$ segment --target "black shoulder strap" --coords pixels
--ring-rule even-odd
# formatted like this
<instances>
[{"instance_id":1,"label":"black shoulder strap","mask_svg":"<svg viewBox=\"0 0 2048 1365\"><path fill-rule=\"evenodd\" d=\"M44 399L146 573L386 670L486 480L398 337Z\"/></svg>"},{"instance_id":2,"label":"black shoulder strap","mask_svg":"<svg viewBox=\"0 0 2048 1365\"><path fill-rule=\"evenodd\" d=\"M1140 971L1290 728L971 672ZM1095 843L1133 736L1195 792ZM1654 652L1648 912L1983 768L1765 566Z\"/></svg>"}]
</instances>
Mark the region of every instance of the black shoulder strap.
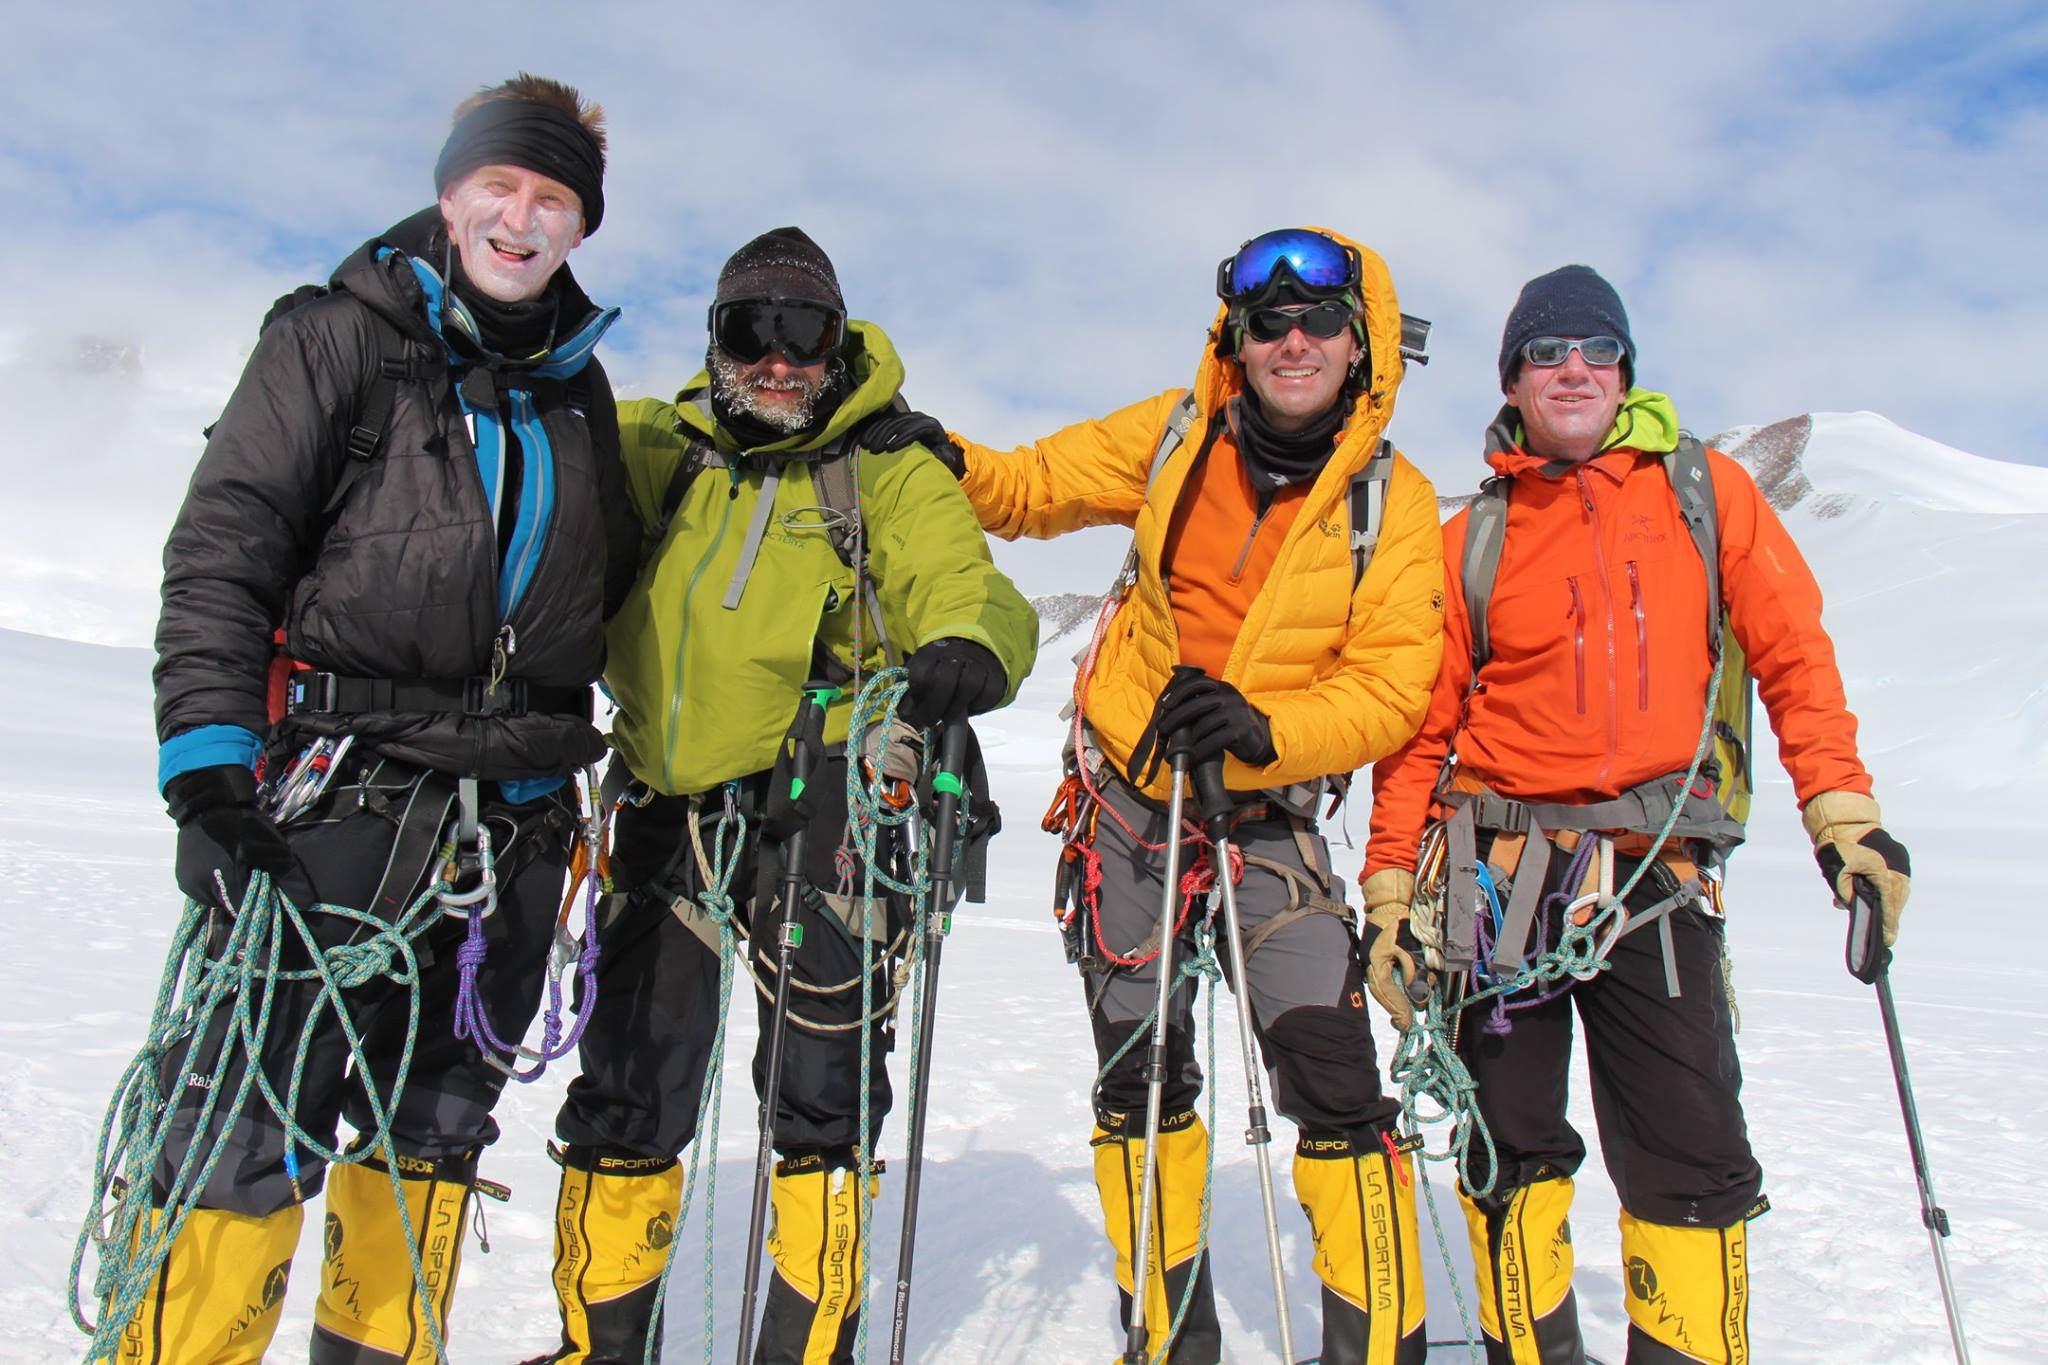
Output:
<instances>
[{"instance_id":1,"label":"black shoulder strap","mask_svg":"<svg viewBox=\"0 0 2048 1365\"><path fill-rule=\"evenodd\" d=\"M1354 574L1353 589L1361 583L1371 562L1383 521L1393 464L1393 448L1390 441L1383 439L1377 454L1352 480L1349 489L1350 532Z\"/></svg>"},{"instance_id":2,"label":"black shoulder strap","mask_svg":"<svg viewBox=\"0 0 2048 1365\"><path fill-rule=\"evenodd\" d=\"M386 317L372 309L366 309L380 354L368 385L360 394L355 419L346 438L347 460L322 510L322 518L333 516L342 504L354 482L361 477L378 454L395 405L400 384L424 380L427 368L416 354L416 348Z\"/></svg>"},{"instance_id":3,"label":"black shoulder strap","mask_svg":"<svg viewBox=\"0 0 2048 1365\"><path fill-rule=\"evenodd\" d=\"M1703 444L1690 432L1681 432L1678 446L1664 457L1664 464L1685 523L1706 571L1708 630L1713 657L1719 657L1723 643L1723 614L1718 548L1718 524L1715 491Z\"/></svg>"},{"instance_id":4,"label":"black shoulder strap","mask_svg":"<svg viewBox=\"0 0 2048 1365\"><path fill-rule=\"evenodd\" d=\"M1471 635L1473 681L1490 656L1490 633L1488 627L1488 611L1498 569L1508 510L1510 479L1499 475L1484 481L1468 509L1468 520L1461 564L1461 575Z\"/></svg>"}]
</instances>

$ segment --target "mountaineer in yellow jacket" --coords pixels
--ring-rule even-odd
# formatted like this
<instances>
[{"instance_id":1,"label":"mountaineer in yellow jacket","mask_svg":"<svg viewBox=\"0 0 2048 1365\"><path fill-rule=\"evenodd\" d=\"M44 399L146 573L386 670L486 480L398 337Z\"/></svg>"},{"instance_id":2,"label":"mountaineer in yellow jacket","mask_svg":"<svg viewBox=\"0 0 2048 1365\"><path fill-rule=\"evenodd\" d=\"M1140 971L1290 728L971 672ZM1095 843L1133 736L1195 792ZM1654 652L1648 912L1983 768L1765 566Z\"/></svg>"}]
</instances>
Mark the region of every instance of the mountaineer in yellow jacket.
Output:
<instances>
[{"instance_id":1,"label":"mountaineer in yellow jacket","mask_svg":"<svg viewBox=\"0 0 2048 1365\"><path fill-rule=\"evenodd\" d=\"M1246 857L1237 891L1255 1024L1280 1110L1299 1126L1295 1187L1312 1225L1324 1308L1323 1365L1421 1360L1425 1340L1411 1173L1387 1141L1399 1110L1379 1089L1355 929L1316 823L1318 798L1409 737L1422 719L1440 656L1444 584L1437 503L1427 478L1383 441L1404 367L1400 313L1389 273L1377 255L1333 233L1300 227L1247 241L1218 271L1222 305L1192 390L1173 390L1007 453L971 444L942 450L987 531L1044 538L1106 522L1135 526L1135 551L1075 684L1077 715L1056 821L1068 840L1059 886L1070 956L1080 963L1103 1075L1096 1089L1095 1172L1129 1324L1146 1093L1144 1040L1126 1047L1154 1006L1166 817L1157 754L1187 751L1195 768L1220 759L1233 810L1232 842ZM1221 1343L1199 1231L1208 1138L1193 1109L1202 1079L1193 1052L1192 987L1173 995L1158 1162L1160 1187L1143 1321L1154 1344L1195 1280L1171 1350L1176 1365L1217 1362ZM1184 908L1175 960L1184 961L1201 910Z\"/></svg>"}]
</instances>

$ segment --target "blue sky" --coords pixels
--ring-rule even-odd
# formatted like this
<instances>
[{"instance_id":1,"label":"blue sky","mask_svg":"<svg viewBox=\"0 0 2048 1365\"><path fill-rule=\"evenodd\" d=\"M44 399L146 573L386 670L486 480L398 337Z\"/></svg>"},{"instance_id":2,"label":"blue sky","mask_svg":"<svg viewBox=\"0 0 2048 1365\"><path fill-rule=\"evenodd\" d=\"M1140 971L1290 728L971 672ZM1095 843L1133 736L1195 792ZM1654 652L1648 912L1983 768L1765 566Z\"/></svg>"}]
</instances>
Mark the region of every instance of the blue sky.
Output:
<instances>
[{"instance_id":1,"label":"blue sky","mask_svg":"<svg viewBox=\"0 0 2048 1365\"><path fill-rule=\"evenodd\" d=\"M626 393L672 392L701 360L704 304L720 261L761 229L800 223L833 255L854 311L885 326L906 356L910 398L983 440L1021 441L1188 380L1213 306L1213 264L1246 236L1285 222L1326 222L1372 244L1389 261L1406 310L1434 319L1433 362L1403 384L1395 439L1449 493L1476 482L1479 431L1499 403L1493 368L1502 319L1522 280L1570 260L1601 268L1628 300L1645 383L1671 392L1686 423L1705 433L1809 410L1872 409L1932 438L1996 459L2043 461L2021 418L2047 348L2048 23L2036 5L1827 0L1797 5L1195 3L946 5L64 5L12 13L0 65L0 178L14 249L0 254L0 445L16 494L0 517L0 624L130 642L147 638L162 536L209 422L232 385L267 300L431 198L430 168L457 98L523 67L576 82L609 109L613 144L606 225L571 260L592 296L626 308L606 363ZM1003 557L1032 591L1092 588L1113 569L1121 542L1107 531Z\"/></svg>"}]
</instances>

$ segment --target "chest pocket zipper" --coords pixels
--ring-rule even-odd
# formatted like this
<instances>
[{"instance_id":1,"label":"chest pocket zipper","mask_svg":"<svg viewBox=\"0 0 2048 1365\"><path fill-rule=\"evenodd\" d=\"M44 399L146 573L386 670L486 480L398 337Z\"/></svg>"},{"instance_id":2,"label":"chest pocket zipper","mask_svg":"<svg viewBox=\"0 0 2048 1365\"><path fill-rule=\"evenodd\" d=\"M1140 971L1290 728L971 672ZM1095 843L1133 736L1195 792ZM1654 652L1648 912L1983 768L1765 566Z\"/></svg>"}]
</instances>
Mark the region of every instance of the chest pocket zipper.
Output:
<instances>
[{"instance_id":1,"label":"chest pocket zipper","mask_svg":"<svg viewBox=\"0 0 2048 1365\"><path fill-rule=\"evenodd\" d=\"M1586 620L1584 599L1576 576L1567 579L1571 601L1567 615L1573 622L1573 629L1577 712L1582 716L1586 714L1585 631Z\"/></svg>"},{"instance_id":2,"label":"chest pocket zipper","mask_svg":"<svg viewBox=\"0 0 2048 1365\"><path fill-rule=\"evenodd\" d=\"M1638 655L1639 681L1638 703L1640 711L1648 712L1650 701L1650 680L1646 615L1638 562L1631 560L1626 566L1631 592L1631 603L1634 617Z\"/></svg>"}]
</instances>

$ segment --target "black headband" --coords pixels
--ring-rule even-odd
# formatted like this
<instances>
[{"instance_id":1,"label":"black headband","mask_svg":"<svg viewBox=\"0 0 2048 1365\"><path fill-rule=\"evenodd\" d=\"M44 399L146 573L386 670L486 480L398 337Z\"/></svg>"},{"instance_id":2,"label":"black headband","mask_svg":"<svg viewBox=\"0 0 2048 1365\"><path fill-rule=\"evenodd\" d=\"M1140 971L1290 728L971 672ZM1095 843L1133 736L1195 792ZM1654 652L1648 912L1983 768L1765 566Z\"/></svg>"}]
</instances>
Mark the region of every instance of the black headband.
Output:
<instances>
[{"instance_id":1,"label":"black headband","mask_svg":"<svg viewBox=\"0 0 2048 1365\"><path fill-rule=\"evenodd\" d=\"M554 179L576 193L581 203L584 235L595 233L603 217L603 158L595 137L571 114L551 104L521 99L496 99L478 105L455 124L434 166L437 195L455 180L483 166L503 164L517 166Z\"/></svg>"}]
</instances>

